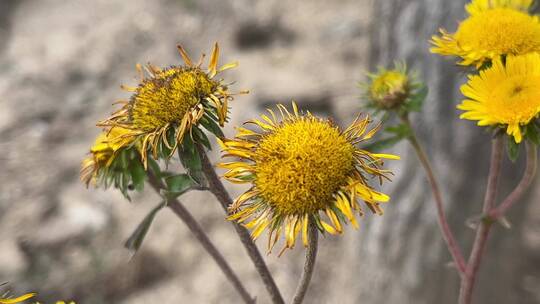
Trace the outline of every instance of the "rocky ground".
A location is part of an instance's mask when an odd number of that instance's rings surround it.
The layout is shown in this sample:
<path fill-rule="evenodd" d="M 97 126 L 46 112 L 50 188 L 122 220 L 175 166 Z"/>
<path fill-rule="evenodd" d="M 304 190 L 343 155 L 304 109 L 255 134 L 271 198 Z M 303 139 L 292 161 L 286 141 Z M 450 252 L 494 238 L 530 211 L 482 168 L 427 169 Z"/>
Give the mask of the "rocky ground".
<path fill-rule="evenodd" d="M 214 263 L 180 222 L 167 209 L 159 214 L 141 251 L 131 259 L 122 242 L 159 199 L 149 191 L 133 197 L 133 203 L 128 203 L 116 191 L 88 190 L 78 181 L 79 163 L 100 130 L 93 125 L 112 111 L 111 103 L 128 95 L 119 89 L 119 84 L 136 84 L 134 64 L 149 62 L 161 66 L 180 63 L 175 45 L 181 42 L 195 57 L 202 52 L 209 52 L 214 40 L 222 46 L 223 62 L 238 60 L 241 67 L 226 73 L 226 79 L 236 80 L 235 89 L 250 89 L 251 95 L 238 97 L 232 106 L 232 125 L 252 117 L 269 105 L 294 99 L 302 106 L 318 113 L 330 114 L 348 123 L 357 111 L 360 92 L 357 86 L 367 64 L 369 0 L 313 1 L 257 1 L 165 0 L 155 1 L 133 0 L 55 1 L 5 0 L 0 3 L 0 162 L 0 282 L 9 281 L 15 292 L 38 291 L 41 300 L 48 303 L 58 299 L 74 299 L 81 303 L 239 303 L 238 297 Z M 222 210 L 209 194 L 191 193 L 181 199 L 199 220 L 261 303 L 268 303 L 269 299 L 237 238 L 223 218 Z M 335 300 L 348 286 L 325 281 L 341 248 L 350 239 L 347 235 L 337 240 L 329 238 L 323 242 L 317 274 L 306 303 L 342 303 Z M 268 256 L 267 260 L 286 298 L 292 295 L 302 267 L 302 249 L 280 257 Z M 237 194 L 243 189 L 230 187 L 232 193 Z M 232 127 L 225 131 L 231 136 Z"/>

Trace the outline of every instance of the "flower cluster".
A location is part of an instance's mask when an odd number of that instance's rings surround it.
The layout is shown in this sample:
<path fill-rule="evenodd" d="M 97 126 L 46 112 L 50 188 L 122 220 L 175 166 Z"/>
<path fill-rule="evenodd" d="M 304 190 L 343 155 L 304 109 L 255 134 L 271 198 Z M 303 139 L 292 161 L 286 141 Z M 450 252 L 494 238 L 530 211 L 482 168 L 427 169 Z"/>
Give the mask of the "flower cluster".
<path fill-rule="evenodd" d="M 538 16 L 529 14 L 528 10 L 532 4 L 533 0 L 474 0 L 464 7 L 469 14 L 468 18 L 461 22 L 453 35 L 441 29 L 441 36 L 434 36 L 432 40 L 433 45 L 432 52 L 447 56 L 456 56 L 461 58 L 460 65 L 472 65 L 478 71 L 468 76 L 468 82 L 462 86 L 461 91 L 466 98 L 457 108 L 464 111 L 460 118 L 478 121 L 478 126 L 490 126 L 505 129 L 507 134 L 512 137 L 514 143 L 519 144 L 525 137 L 537 142 L 539 131 L 537 118 L 540 111 L 540 23 Z"/>
<path fill-rule="evenodd" d="M 129 100 L 119 101 L 123 106 L 97 125 L 104 128 L 90 150 L 89 156 L 82 161 L 81 179 L 87 186 L 91 184 L 119 188 L 127 198 L 129 189 L 141 189 L 149 174 L 162 176 L 157 160 L 168 160 L 176 151 L 189 176 L 166 174 L 164 194 L 178 196 L 193 182 L 203 186 L 200 146 L 210 147 L 210 143 L 203 129 L 215 135 L 221 143 L 225 157 L 236 157 L 235 161 L 219 164 L 228 171 L 224 177 L 233 183 L 250 183 L 252 188 L 237 198 L 229 208 L 229 220 L 237 221 L 252 229 L 252 236 L 255 240 L 265 229 L 269 231 L 269 251 L 283 232 L 286 240 L 285 248 L 293 248 L 298 234 L 302 232 L 303 245 L 308 245 L 308 226 L 314 225 L 322 232 L 333 234 L 342 233 L 344 222 L 350 222 L 354 227 L 358 227 L 356 215 L 364 213 L 358 201 L 363 201 L 374 214 L 382 214 L 380 203 L 388 202 L 389 196 L 375 190 L 370 181 L 374 177 L 381 183 L 389 178 L 391 172 L 382 168 L 384 158 L 399 159 L 393 155 L 372 153 L 357 146 L 374 136 L 380 125 L 368 130 L 371 119 L 367 116 L 361 116 L 344 131 L 330 120 L 299 111 L 295 103 L 291 112 L 279 104 L 280 117 L 272 110 L 260 120 L 248 121 L 262 129 L 258 131 L 242 128 L 234 139 L 226 139 L 221 128 L 227 120 L 229 102 L 233 97 L 224 81 L 215 77 L 221 72 L 237 65 L 233 63 L 218 67 L 219 48 L 216 43 L 205 71 L 201 67 L 205 55 L 195 64 L 182 47 L 178 48 L 185 65 L 162 69 L 150 64 L 144 67 L 137 65 L 141 82 L 135 87 L 122 86 L 132 94 Z M 376 80 L 380 87 L 373 95 L 384 99 L 386 103 L 401 103 L 398 99 L 415 89 L 414 84 L 405 76 L 391 72 L 384 79 Z"/>

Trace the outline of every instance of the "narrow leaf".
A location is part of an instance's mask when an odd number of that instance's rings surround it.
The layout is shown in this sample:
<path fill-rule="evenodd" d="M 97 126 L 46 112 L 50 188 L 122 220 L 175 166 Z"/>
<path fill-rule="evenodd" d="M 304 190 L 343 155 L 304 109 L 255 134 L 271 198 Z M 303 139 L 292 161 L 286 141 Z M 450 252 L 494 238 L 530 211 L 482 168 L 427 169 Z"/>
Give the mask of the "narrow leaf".
<path fill-rule="evenodd" d="M 148 231 L 155 217 L 160 210 L 166 206 L 166 202 L 163 201 L 150 211 L 147 215 L 137 227 L 125 243 L 124 246 L 134 254 L 139 250 Z"/>

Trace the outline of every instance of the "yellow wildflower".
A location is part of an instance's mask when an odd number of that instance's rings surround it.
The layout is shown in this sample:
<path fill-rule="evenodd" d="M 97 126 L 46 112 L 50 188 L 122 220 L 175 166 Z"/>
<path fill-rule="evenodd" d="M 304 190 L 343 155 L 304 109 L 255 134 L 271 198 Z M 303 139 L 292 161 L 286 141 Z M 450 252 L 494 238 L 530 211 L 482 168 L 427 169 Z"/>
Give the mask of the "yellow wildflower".
<path fill-rule="evenodd" d="M 222 81 L 214 78 L 218 73 L 236 66 L 236 63 L 230 63 L 218 68 L 219 47 L 216 42 L 212 53 L 207 71 L 200 68 L 203 62 L 204 54 L 200 59 L 198 63 L 194 63 L 182 47 L 178 46 L 179 51 L 185 65 L 181 66 L 172 66 L 164 70 L 149 64 L 144 68 L 150 77 L 146 78 L 140 65 L 137 65 L 141 81 L 137 87 L 122 87 L 133 94 L 129 101 L 120 101 L 124 106 L 109 118 L 97 125 L 104 126 L 118 126 L 130 130 L 127 136 L 141 139 L 142 147 L 142 156 L 145 167 L 147 163 L 147 151 L 151 150 L 154 158 L 158 158 L 158 152 L 161 148 L 166 147 L 170 157 L 174 152 L 186 133 L 192 135 L 193 127 L 203 120 L 205 128 L 216 121 L 222 127 L 227 118 L 228 103 L 232 98 L 227 86 Z"/>
<path fill-rule="evenodd" d="M 80 178 L 87 186 L 91 183 L 96 183 L 100 170 L 109 167 L 115 158 L 117 152 L 122 148 L 129 146 L 132 142 L 133 138 L 130 137 L 130 130 L 119 127 L 114 127 L 109 130 L 105 130 L 100 133 L 96 139 L 94 144 L 91 148 L 88 157 L 82 161 L 80 173 Z"/>
<path fill-rule="evenodd" d="M 469 76 L 468 83 L 461 87 L 461 91 L 467 98 L 457 107 L 465 112 L 459 117 L 463 119 L 478 120 L 478 126 L 500 126 L 506 129 L 507 134 L 514 137 L 516 143 L 520 143 L 522 139 L 522 131 L 520 127 L 528 124 L 537 117 L 540 112 L 540 54 L 535 53 L 519 56 L 508 56 L 505 65 L 501 59 L 494 60 L 491 67 L 481 71 L 479 75 Z"/>
<path fill-rule="evenodd" d="M 234 139 L 226 139 L 221 142 L 225 157 L 241 158 L 240 160 L 218 164 L 229 171 L 223 176 L 233 183 L 251 183 L 252 188 L 238 197 L 230 207 L 231 214 L 229 219 L 244 223 L 248 229 L 252 229 L 252 238 L 257 239 L 266 228 L 269 232 L 268 245 L 269 252 L 273 247 L 283 231 L 286 241 L 285 249 L 294 247 L 297 235 L 301 232 L 304 245 L 307 245 L 307 231 L 310 224 L 317 225 L 320 231 L 336 234 L 343 232 L 342 222 L 349 220 L 356 229 L 358 225 L 355 214 L 363 214 L 357 199 L 363 200 L 374 213 L 383 214 L 379 204 L 389 200 L 389 196 L 373 189 L 368 182 L 368 176 L 377 177 L 381 183 L 392 173 L 380 168 L 383 158 L 398 159 L 395 155 L 376 154 L 360 149 L 356 145 L 369 139 L 374 135 L 378 127 L 367 131 L 370 121 L 369 117 L 359 118 L 343 132 L 330 121 L 318 118 L 309 113 L 303 114 L 298 111 L 297 106 L 293 103 L 293 114 L 282 105 L 278 105 L 281 116 L 280 122 L 273 110 L 268 110 L 270 116 L 261 114 L 262 120 L 254 120 L 247 122 L 256 125 L 263 130 L 258 132 L 243 128 L 238 128 L 238 133 Z M 321 213 L 326 215 L 329 222 L 323 220 Z"/>
<path fill-rule="evenodd" d="M 532 16 L 522 11 L 514 9 L 520 2 L 525 6 L 528 2 L 518 1 L 496 1 L 496 3 L 509 4 L 485 7 L 480 0 L 470 4 L 468 10 L 472 12 L 470 16 L 459 24 L 457 31 L 451 34 L 444 30 L 440 29 L 440 36 L 433 36 L 431 43 L 435 46 L 431 47 L 431 52 L 447 56 L 456 56 L 462 59 L 458 64 L 465 65 L 474 65 L 478 67 L 502 56 L 519 55 L 540 51 L 540 23 L 537 16 Z"/>

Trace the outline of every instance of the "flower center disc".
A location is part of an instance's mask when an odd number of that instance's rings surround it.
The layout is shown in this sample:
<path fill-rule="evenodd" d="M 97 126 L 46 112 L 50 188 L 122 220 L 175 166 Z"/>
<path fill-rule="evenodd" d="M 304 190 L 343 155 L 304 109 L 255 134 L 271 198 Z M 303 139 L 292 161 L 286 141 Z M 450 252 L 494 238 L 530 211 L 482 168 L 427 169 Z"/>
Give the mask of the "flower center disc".
<path fill-rule="evenodd" d="M 272 133 L 263 138 L 256 150 L 254 159 L 256 164 L 256 186 L 260 192 L 263 199 L 268 202 L 279 213 L 285 215 L 296 215 L 316 212 L 325 208 L 331 204 L 334 194 L 343 186 L 347 184 L 348 178 L 354 170 L 353 146 L 339 131 L 328 122 L 304 116 L 300 120 L 285 122 Z"/>
<path fill-rule="evenodd" d="M 463 49 L 482 52 L 490 52 L 494 55 L 511 54 L 518 55 L 540 50 L 540 24 L 536 18 L 516 10 L 508 8 L 494 8 L 474 15 L 462 22 L 456 33 L 456 40 Z"/>
<path fill-rule="evenodd" d="M 152 131 L 163 127 L 168 124 L 176 124 L 180 122 L 188 112 L 204 98 L 214 92 L 218 83 L 212 80 L 201 70 L 197 68 L 191 69 L 185 69 L 181 67 L 173 67 L 159 73 L 153 78 L 143 81 L 132 98 L 131 117 L 134 126 L 144 131 Z"/>
<path fill-rule="evenodd" d="M 487 108 L 498 121 L 509 124 L 514 123 L 527 123 L 537 114 L 540 109 L 540 76 L 533 77 L 529 76 L 513 76 L 498 84 L 489 95 Z"/>

